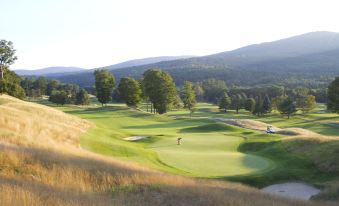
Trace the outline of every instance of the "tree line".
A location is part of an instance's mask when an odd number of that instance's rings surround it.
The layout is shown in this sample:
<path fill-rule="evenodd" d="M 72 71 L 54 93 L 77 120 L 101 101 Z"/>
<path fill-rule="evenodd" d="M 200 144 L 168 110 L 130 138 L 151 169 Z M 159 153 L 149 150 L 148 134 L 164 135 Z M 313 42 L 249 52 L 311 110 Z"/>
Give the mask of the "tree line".
<path fill-rule="evenodd" d="M 44 77 L 32 78 L 26 78 L 21 79 L 21 86 L 24 90 L 27 97 L 36 98 L 44 96 L 48 96 L 50 101 L 59 105 L 70 104 L 84 105 L 89 104 L 89 96 L 86 90 L 82 89 L 78 85 L 70 84 L 63 84 L 56 80 L 49 80 Z"/>
<path fill-rule="evenodd" d="M 315 108 L 316 104 L 315 96 L 311 94 L 310 90 L 298 88 L 291 90 L 285 90 L 281 87 L 276 86 L 259 88 L 235 88 L 228 89 L 224 81 L 215 79 L 208 79 L 201 82 L 193 83 L 185 80 L 183 87 L 178 89 L 169 73 L 156 69 L 146 70 L 141 79 L 137 80 L 130 77 L 122 77 L 117 87 L 115 90 L 115 79 L 113 75 L 106 70 L 98 70 L 94 73 L 95 77 L 96 93 L 98 100 L 104 105 L 113 100 L 123 101 L 129 106 L 136 107 L 142 102 L 147 102 L 147 111 L 162 114 L 173 108 L 181 104 L 185 108 L 189 110 L 191 115 L 195 110 L 196 101 L 204 101 L 213 103 L 219 105 L 220 110 L 226 112 L 230 109 L 234 110 L 238 113 L 239 109 L 244 109 L 255 115 L 261 116 L 271 112 L 273 109 L 288 117 L 300 109 L 304 114 Z M 150 108 L 148 108 L 148 103 L 150 103 Z"/>

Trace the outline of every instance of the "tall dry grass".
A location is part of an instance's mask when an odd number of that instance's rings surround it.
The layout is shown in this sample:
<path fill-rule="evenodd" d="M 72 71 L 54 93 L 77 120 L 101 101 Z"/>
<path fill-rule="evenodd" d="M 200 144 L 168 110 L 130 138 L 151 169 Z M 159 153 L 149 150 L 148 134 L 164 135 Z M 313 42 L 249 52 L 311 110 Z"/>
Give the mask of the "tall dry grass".
<path fill-rule="evenodd" d="M 238 184 L 216 181 L 200 180 L 165 174 L 135 165 L 85 151 L 78 147 L 79 136 L 93 125 L 85 121 L 50 108 L 18 100 L 1 94 L 0 99 L 0 205 L 18 205 L 22 206 L 31 205 L 86 205 L 203 205 L 210 206 L 219 205 L 266 206 L 270 205 L 281 206 L 294 205 L 298 206 L 315 205 L 325 205 L 323 204 L 288 200 L 264 194 L 255 189 Z"/>

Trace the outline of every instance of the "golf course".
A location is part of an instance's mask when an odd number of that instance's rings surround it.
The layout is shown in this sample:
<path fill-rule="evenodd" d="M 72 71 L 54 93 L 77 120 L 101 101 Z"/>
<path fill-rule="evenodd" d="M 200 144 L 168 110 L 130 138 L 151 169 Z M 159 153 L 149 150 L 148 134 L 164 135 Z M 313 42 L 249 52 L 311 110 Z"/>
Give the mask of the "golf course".
<path fill-rule="evenodd" d="M 254 116 L 245 111 L 241 111 L 237 115 L 234 110 L 224 113 L 219 111 L 217 107 L 211 104 L 199 103 L 196 111 L 191 117 L 188 111 L 183 109 L 171 111 L 165 115 L 158 115 L 147 113 L 142 105 L 138 110 L 127 107 L 123 104 L 112 103 L 105 107 L 97 106 L 80 107 L 72 106 L 56 107 L 67 113 L 76 115 L 97 125 L 81 136 L 80 143 L 82 148 L 97 153 L 127 161 L 135 162 L 141 165 L 169 173 L 195 177 L 219 179 L 241 182 L 260 188 L 277 182 L 290 181 L 304 181 L 311 184 L 318 185 L 337 180 L 335 157 L 326 156 L 322 149 L 333 151 L 338 143 L 337 139 L 318 144 L 317 150 L 312 149 L 320 137 L 337 138 L 323 135 L 339 134 L 339 127 L 335 124 L 339 119 L 337 115 L 325 113 L 322 105 L 318 105 L 317 109 L 307 115 L 297 114 L 288 120 L 277 113 L 272 113 L 263 117 Z M 298 127 L 303 132 L 309 132 L 317 135 L 314 140 L 311 136 L 307 141 L 313 143 L 303 143 L 305 152 L 301 154 L 295 148 L 303 139 L 302 134 L 287 133 L 267 134 L 263 131 L 251 127 L 237 126 L 221 122 L 220 120 L 245 121 L 250 121 L 259 125 L 267 123 L 275 127 L 279 126 L 283 132 L 285 128 Z M 328 159 L 317 166 L 322 157 L 320 153 Z M 134 136 L 142 138 L 135 141 L 126 140 Z M 182 138 L 181 144 L 177 145 L 177 137 Z M 327 161 L 330 167 L 325 166 Z"/>

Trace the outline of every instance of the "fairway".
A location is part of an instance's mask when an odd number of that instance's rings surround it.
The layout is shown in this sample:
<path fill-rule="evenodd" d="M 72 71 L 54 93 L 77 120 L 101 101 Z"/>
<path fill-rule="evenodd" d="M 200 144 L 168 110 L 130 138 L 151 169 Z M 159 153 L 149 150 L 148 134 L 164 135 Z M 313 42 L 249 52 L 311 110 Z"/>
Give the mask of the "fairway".
<path fill-rule="evenodd" d="M 257 173 L 268 170 L 274 167 L 274 163 L 266 158 L 249 154 L 245 154 L 237 151 L 237 149 L 244 140 L 244 135 L 245 129 L 235 127 L 221 124 L 217 124 L 210 120 L 202 118 L 202 119 L 185 118 L 175 119 L 169 116 L 160 116 L 133 110 L 127 108 L 122 105 L 115 104 L 106 108 L 94 108 L 90 109 L 70 108 L 64 108 L 66 112 L 80 116 L 95 123 L 96 127 L 92 129 L 81 138 L 81 146 L 89 150 L 99 153 L 120 158 L 124 160 L 132 161 L 158 169 L 178 174 L 199 177 L 221 177 L 251 174 Z M 140 141 L 132 142 L 124 140 L 124 138 L 135 135 L 148 136 L 149 138 Z M 176 145 L 176 137 L 183 137 L 182 145 Z M 248 134 L 245 138 L 250 138 L 252 134 Z"/>

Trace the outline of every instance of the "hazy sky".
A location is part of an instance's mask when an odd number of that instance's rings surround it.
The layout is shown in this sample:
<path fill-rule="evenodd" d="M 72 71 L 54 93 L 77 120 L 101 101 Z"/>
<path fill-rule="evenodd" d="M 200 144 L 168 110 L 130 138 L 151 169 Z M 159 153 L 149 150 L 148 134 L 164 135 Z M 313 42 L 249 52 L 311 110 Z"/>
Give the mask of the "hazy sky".
<path fill-rule="evenodd" d="M 274 40 L 313 31 L 332 31 L 339 32 L 339 1 L 331 0 L 210 0 L 0 0 L 0 39 L 12 40 L 17 51 L 18 61 L 11 67 L 17 69 L 36 69 L 51 66 L 75 66 L 87 68 L 91 68 L 109 65 L 127 60 L 146 57 L 170 55 L 205 55 L 230 50 L 250 44 Z"/>

